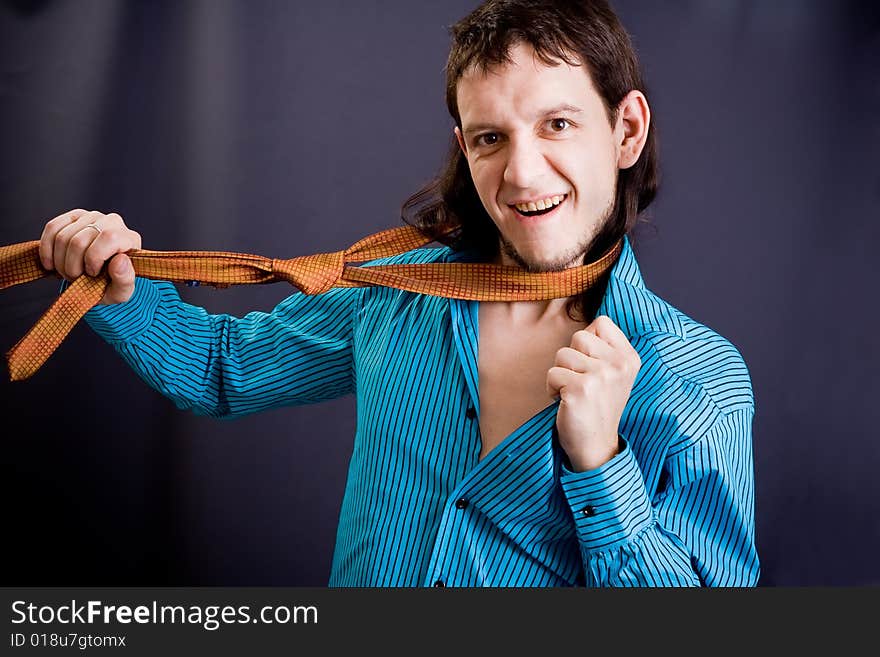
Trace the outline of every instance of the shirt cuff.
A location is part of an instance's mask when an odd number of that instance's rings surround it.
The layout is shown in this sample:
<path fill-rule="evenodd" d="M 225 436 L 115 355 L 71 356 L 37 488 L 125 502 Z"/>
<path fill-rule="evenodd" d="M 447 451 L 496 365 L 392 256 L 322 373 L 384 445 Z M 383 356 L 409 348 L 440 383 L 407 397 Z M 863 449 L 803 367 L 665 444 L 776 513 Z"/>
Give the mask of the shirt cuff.
<path fill-rule="evenodd" d="M 159 286 L 148 279 L 136 276 L 134 293 L 127 302 L 116 304 L 94 306 L 83 316 L 86 321 L 97 334 L 109 342 L 127 342 L 132 341 L 148 329 L 152 322 L 160 297 Z"/>
<path fill-rule="evenodd" d="M 620 453 L 599 468 L 580 473 L 572 472 L 562 463 L 560 481 L 562 488 L 574 515 L 577 534 L 582 546 L 589 551 L 604 550 L 631 539 L 653 522 L 653 511 L 640 469 L 628 442 L 621 437 L 623 448 Z"/>

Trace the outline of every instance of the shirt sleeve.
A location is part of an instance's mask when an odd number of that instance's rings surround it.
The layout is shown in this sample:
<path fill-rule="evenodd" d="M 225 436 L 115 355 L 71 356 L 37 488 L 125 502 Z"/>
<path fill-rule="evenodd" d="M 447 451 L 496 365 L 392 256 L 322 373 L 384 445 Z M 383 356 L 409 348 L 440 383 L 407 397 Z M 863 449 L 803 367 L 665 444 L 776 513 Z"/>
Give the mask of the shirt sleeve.
<path fill-rule="evenodd" d="M 651 500 L 635 455 L 624 438 L 622 451 L 600 468 L 575 474 L 563 466 L 561 485 L 573 512 L 588 586 L 753 586 L 757 584 L 759 565 L 754 539 L 754 485 L 751 432 L 754 410 L 751 406 L 721 415 L 704 434 L 677 451 L 666 455 L 664 466 L 665 485 Z"/>
<path fill-rule="evenodd" d="M 277 406 L 313 403 L 342 396 L 354 391 L 353 329 L 361 297 L 361 288 L 335 288 L 321 295 L 292 294 L 269 312 L 251 312 L 240 319 L 226 314 L 209 314 L 206 310 L 183 302 L 173 284 L 137 277 L 134 296 L 126 303 L 93 307 L 84 317 L 90 326 L 115 349 L 145 382 L 173 401 L 178 408 L 202 415 L 224 418 L 240 416 Z"/>

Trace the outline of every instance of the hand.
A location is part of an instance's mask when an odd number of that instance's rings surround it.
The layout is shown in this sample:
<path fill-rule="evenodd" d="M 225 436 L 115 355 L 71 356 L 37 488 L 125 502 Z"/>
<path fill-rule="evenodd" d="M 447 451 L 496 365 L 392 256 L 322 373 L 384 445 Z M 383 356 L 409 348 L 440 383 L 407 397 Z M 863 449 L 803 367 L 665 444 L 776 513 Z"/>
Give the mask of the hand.
<path fill-rule="evenodd" d="M 556 354 L 555 364 L 547 373 L 547 389 L 551 396 L 560 396 L 556 422 L 560 443 L 576 471 L 587 471 L 601 466 L 618 453 L 618 426 L 641 364 L 641 359 L 620 329 L 606 316 L 599 316 L 586 327 L 573 335 L 570 347 L 563 347 Z"/>
<path fill-rule="evenodd" d="M 128 250 L 141 248 L 141 235 L 127 228 L 121 216 L 115 213 L 105 214 L 95 211 L 76 209 L 57 216 L 47 223 L 40 238 L 39 257 L 44 268 L 57 271 L 66 280 L 72 281 L 84 273 L 90 276 L 97 276 L 106 262 L 111 281 L 99 304 L 113 304 L 128 301 L 133 293 L 135 284 L 135 273 L 129 257 L 125 254 Z M 100 228 L 100 232 L 88 226 L 93 223 Z"/>

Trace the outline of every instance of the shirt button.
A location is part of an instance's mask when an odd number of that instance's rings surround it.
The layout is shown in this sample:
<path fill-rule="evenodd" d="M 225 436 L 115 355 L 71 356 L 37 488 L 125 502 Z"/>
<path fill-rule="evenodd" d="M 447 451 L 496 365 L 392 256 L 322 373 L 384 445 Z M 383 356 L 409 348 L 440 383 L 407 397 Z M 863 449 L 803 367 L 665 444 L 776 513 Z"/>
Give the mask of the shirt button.
<path fill-rule="evenodd" d="M 466 417 L 470 419 L 472 419 L 476 418 L 476 412 L 475 407 L 471 406 L 469 406 L 466 411 Z"/>
<path fill-rule="evenodd" d="M 587 517 L 591 517 L 595 515 L 595 509 L 592 505 L 588 505 L 581 510 L 582 514 Z"/>
<path fill-rule="evenodd" d="M 445 585 L 443 581 L 439 579 L 433 583 L 434 588 L 435 587 L 444 587 Z"/>
<path fill-rule="evenodd" d="M 456 508 L 462 510 L 468 507 L 468 501 L 464 498 L 459 498 L 455 503 Z"/>

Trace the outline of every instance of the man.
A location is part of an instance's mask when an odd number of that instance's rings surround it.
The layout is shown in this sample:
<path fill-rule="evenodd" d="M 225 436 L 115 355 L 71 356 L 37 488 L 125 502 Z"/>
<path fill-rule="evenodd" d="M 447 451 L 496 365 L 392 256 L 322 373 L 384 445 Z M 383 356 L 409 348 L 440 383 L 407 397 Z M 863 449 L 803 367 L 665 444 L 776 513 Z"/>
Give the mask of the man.
<path fill-rule="evenodd" d="M 330 584 L 368 586 L 555 586 L 754 585 L 759 571 L 754 539 L 751 427 L 754 407 L 748 372 L 737 350 L 725 339 L 676 310 L 646 289 L 626 235 L 656 192 L 656 161 L 650 112 L 630 40 L 604 0 L 578 2 L 489 1 L 456 25 L 447 70 L 447 97 L 457 146 L 437 183 L 412 197 L 405 207 L 428 235 L 458 229 L 444 249 L 419 249 L 370 264 L 482 261 L 538 272 L 563 270 L 595 260 L 623 238 L 623 251 L 600 282 L 577 297 L 535 302 L 470 302 L 380 287 L 338 288 L 314 297 L 295 293 L 269 313 L 254 312 L 240 319 L 182 304 L 173 285 L 136 278 L 125 251 L 141 247 L 141 239 L 118 215 L 74 210 L 49 221 L 39 243 L 42 263 L 70 279 L 108 267 L 113 284 L 86 319 L 149 383 L 183 409 L 219 417 L 237 416 L 281 405 L 312 403 L 354 392 L 357 398 L 357 431 L 340 518 Z"/>

